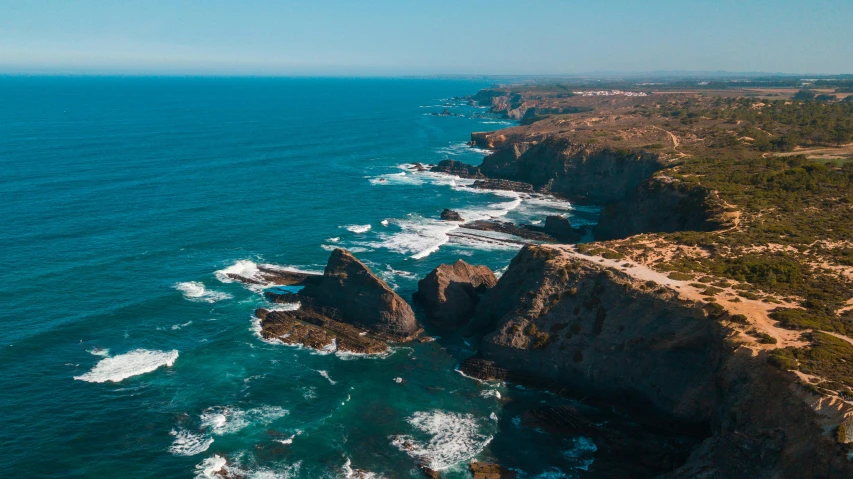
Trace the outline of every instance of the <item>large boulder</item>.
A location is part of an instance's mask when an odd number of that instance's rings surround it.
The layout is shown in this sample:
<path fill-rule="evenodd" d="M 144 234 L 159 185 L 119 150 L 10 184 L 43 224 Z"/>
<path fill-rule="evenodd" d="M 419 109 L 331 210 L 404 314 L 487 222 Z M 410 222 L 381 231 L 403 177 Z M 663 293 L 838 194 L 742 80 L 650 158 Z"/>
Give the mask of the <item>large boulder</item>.
<path fill-rule="evenodd" d="M 460 259 L 452 265 L 442 264 L 431 272 L 418 283 L 418 289 L 413 298 L 424 307 L 429 322 L 445 330 L 455 330 L 465 325 L 473 314 L 481 293 L 495 285 L 497 280 L 493 272 L 487 266 L 473 266 Z"/>
<path fill-rule="evenodd" d="M 440 215 L 440 219 L 446 221 L 455 221 L 460 222 L 464 221 L 463 217 L 457 212 L 453 210 L 448 209 L 444 209 Z"/>
<path fill-rule="evenodd" d="M 304 308 L 310 308 L 334 320 L 366 329 L 381 337 L 399 341 L 406 341 L 414 338 L 422 331 L 409 304 L 405 301 L 382 280 L 372 273 L 370 269 L 346 250 L 337 249 L 332 252 L 322 276 L 308 279 L 304 284 L 304 288 L 296 294 L 272 294 L 274 300 L 280 302 L 300 302 Z"/>

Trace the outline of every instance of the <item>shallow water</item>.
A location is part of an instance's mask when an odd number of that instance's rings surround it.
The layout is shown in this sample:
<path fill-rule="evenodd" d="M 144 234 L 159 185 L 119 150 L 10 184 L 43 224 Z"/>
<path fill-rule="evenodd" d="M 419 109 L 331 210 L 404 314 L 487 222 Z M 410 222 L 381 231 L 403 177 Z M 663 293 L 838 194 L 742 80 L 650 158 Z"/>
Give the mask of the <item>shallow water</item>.
<path fill-rule="evenodd" d="M 526 405 L 567 403 L 549 394 L 470 380 L 453 369 L 473 349 L 451 334 L 436 342 L 400 347 L 380 359 L 327 354 L 265 342 L 258 337 L 252 311 L 266 304 L 260 291 L 227 280 L 222 270 L 249 272 L 259 262 L 320 271 L 333 247 L 347 247 L 408 299 L 419 278 L 441 263 L 463 258 L 502 271 L 516 252 L 515 248 L 451 237 L 455 226 L 435 220 L 442 208 L 458 209 L 467 220 L 492 217 L 538 221 L 550 213 L 568 214 L 576 225 L 595 220 L 595 211 L 544 198 L 466 189 L 464 179 L 414 173 L 404 165 L 450 158 L 478 164 L 485 152 L 466 147 L 469 132 L 507 127 L 509 122 L 483 115 L 485 110 L 447 99 L 489 86 L 482 82 L 422 80 L 1 77 L 0 82 L 0 252 L 2 411 L 0 468 L 34 477 L 206 477 L 226 460 L 249 477 L 346 477 L 355 467 L 386 477 L 417 477 L 416 460 L 424 460 L 452 477 L 464 477 L 467 461 L 498 459 L 532 477 L 574 477 L 595 454 L 585 438 L 558 437 L 525 426 L 519 416 Z M 436 117 L 444 107 L 465 117 Z"/>

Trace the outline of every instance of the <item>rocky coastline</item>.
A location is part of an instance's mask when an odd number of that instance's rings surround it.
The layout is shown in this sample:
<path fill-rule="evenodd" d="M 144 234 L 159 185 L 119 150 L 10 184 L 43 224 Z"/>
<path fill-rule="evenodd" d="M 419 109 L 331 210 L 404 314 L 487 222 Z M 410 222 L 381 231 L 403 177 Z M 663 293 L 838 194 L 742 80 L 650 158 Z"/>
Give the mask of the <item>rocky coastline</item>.
<path fill-rule="evenodd" d="M 853 406 L 817 388 L 805 388 L 797 375 L 771 364 L 772 349 L 744 341 L 740 306 L 697 294 L 697 284 L 675 279 L 599 245 L 583 250 L 573 246 L 591 233 L 597 243 L 651 233 L 702 232 L 733 228 L 733 215 L 718 193 L 676 174 L 681 156 L 638 149 L 621 149 L 556 134 L 524 134 L 511 130 L 471 133 L 471 145 L 492 150 L 479 166 L 446 159 L 428 170 L 475 180 L 471 188 L 547 194 L 566 198 L 577 204 L 603 206 L 599 223 L 588 231 L 559 216 L 549 216 L 541 226 L 488 220 L 467 222 L 459 213 L 446 208 L 440 220 L 461 223 L 455 235 L 474 230 L 502 233 L 535 243 L 524 246 L 499 280 L 488 267 L 459 262 L 440 265 L 420 281 L 412 300 L 430 326 L 466 337 L 476 344 L 476 354 L 461 362 L 458 370 L 469 377 L 523 384 L 619 409 L 643 427 L 627 435 L 603 430 L 576 417 L 571 411 L 543 407 L 525 414 L 534 425 L 602 437 L 602 453 L 643 458 L 644 464 L 595 461 L 587 469 L 593 477 L 709 478 L 853 477 L 850 446 L 837 432 L 847 423 L 853 430 Z M 263 279 L 301 290 L 266 293 L 271 302 L 300 306 L 292 310 L 258 309 L 263 338 L 320 349 L 370 354 L 386 351 L 389 342 L 414 341 L 423 331 L 410 305 L 346 250 L 334 250 L 322 276 L 262 270 Z M 471 99 L 513 119 L 529 118 L 537 113 L 519 97 L 500 90 L 484 90 Z M 513 477 L 513 473 L 496 464 L 470 466 L 475 478 Z M 436 471 L 422 468 L 427 477 L 440 477 Z"/>

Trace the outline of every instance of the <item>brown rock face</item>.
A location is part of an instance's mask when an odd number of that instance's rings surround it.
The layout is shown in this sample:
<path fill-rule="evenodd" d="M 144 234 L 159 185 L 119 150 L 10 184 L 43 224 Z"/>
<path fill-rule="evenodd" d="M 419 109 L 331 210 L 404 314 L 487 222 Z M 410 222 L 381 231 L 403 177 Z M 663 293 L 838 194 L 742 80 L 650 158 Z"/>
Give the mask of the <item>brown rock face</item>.
<path fill-rule="evenodd" d="M 853 477 L 853 462 L 846 459 L 846 445 L 837 444 L 819 410 L 812 407 L 823 398 L 797 386 L 797 378 L 768 364 L 766 353 L 756 354 L 730 341 L 731 331 L 716 318 L 714 309 L 700 303 L 680 299 L 675 291 L 646 283 L 617 270 L 569 255 L 551 246 L 526 246 L 516 257 L 497 285 L 487 291 L 477 308 L 470 327 L 483 333 L 479 358 L 462 363 L 465 374 L 538 384 L 621 405 L 661 423 L 686 426 L 705 437 L 685 461 L 676 454 L 661 458 L 655 469 L 668 479 L 709 478 Z M 589 467 L 607 477 L 635 477 L 620 470 L 605 475 L 598 462 Z"/>
<path fill-rule="evenodd" d="M 339 351 L 367 354 L 381 353 L 387 350 L 387 345 L 382 341 L 365 334 L 360 330 L 350 325 L 335 321 L 310 309 L 302 309 L 294 311 L 270 311 L 263 309 L 257 309 L 255 314 L 261 321 L 262 330 L 261 334 L 266 339 L 277 339 L 286 344 L 303 346 L 318 350 L 322 350 L 333 346 Z"/>
<path fill-rule="evenodd" d="M 444 209 L 440 215 L 440 219 L 446 221 L 456 221 L 460 222 L 465 220 L 463 218 L 458 212 L 448 209 Z"/>
<path fill-rule="evenodd" d="M 455 330 L 465 325 L 472 315 L 479 300 L 479 294 L 496 284 L 497 280 L 492 271 L 486 266 L 473 266 L 461 260 L 451 265 L 440 265 L 418 283 L 418 290 L 414 296 L 415 300 L 422 304 L 427 314 L 429 321 L 442 329 Z"/>
<path fill-rule="evenodd" d="M 518 475 L 513 471 L 509 470 L 497 464 L 479 463 L 470 463 L 469 467 L 474 479 L 515 479 Z"/>
<path fill-rule="evenodd" d="M 410 306 L 383 281 L 372 273 L 370 269 L 345 250 L 336 248 L 331 255 L 322 277 L 311 278 L 304 283 L 304 287 L 298 294 L 267 295 L 280 302 L 301 302 L 304 308 L 311 309 L 336 321 L 364 328 L 379 336 L 399 341 L 406 341 L 414 338 L 422 331 Z"/>

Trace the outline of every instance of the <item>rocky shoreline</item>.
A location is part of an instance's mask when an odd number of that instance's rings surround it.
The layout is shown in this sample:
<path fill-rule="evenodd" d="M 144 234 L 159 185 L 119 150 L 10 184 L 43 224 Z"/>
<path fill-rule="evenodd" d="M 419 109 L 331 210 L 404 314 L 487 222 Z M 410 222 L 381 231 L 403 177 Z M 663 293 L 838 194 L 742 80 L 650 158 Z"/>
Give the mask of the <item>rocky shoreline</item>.
<path fill-rule="evenodd" d="M 853 406 L 816 390 L 804 388 L 794 374 L 769 364 L 770 351 L 738 341 L 737 314 L 726 305 L 687 294 L 681 284 L 661 280 L 664 275 L 603 250 L 584 254 L 572 247 L 590 232 L 597 241 L 632 237 L 638 234 L 714 230 L 733 226 L 716 191 L 685 183 L 672 173 L 673 157 L 637 150 L 620 150 L 550 135 L 522 136 L 511 130 L 471 133 L 471 145 L 494 150 L 477 166 L 446 159 L 431 168 L 420 164 L 413 169 L 474 179 L 473 188 L 557 195 L 577 203 L 604 206 L 599 223 L 588 232 L 560 216 L 548 217 L 542 226 L 485 220 L 468 222 L 457 212 L 445 209 L 440 220 L 461 223 L 451 235 L 466 235 L 478 231 L 495 232 L 538 243 L 524 246 L 499 280 L 487 267 L 458 262 L 440 265 L 420 281 L 412 300 L 432 327 L 464 335 L 478 345 L 476 354 L 460 363 L 459 372 L 476 379 L 510 381 L 618 408 L 641 427 L 622 433 L 586 422 L 568 409 L 535 408 L 524 415 L 532 425 L 600 438 L 598 446 L 607 457 L 629 457 L 636 462 L 596 461 L 587 466 L 592 477 L 730 478 L 853 477 L 850 449 L 834 435 L 840 424 L 851 423 Z M 423 332 L 410 305 L 349 252 L 335 249 L 322 276 L 261 270 L 265 281 L 302 288 L 296 292 L 266 293 L 272 302 L 301 305 L 292 311 L 258 310 L 263 338 L 320 349 L 372 354 L 386 351 L 389 343 L 415 340 Z M 518 119 L 528 114 L 516 99 L 482 92 L 472 99 Z M 513 473 L 496 464 L 470 466 L 476 478 L 513 477 Z M 438 472 L 422 468 L 427 477 L 440 477 Z"/>

